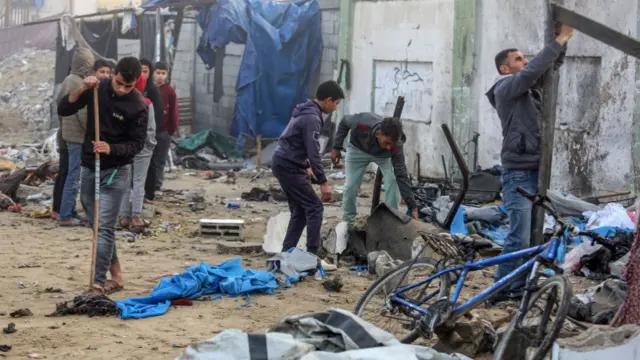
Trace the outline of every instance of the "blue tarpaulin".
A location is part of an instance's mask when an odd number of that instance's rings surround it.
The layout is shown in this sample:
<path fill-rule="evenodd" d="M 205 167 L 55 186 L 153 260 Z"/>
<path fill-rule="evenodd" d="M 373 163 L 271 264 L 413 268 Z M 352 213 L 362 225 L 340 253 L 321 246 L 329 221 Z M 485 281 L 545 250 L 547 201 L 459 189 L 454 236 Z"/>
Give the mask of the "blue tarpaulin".
<path fill-rule="evenodd" d="M 286 3 L 268 0 L 221 0 L 206 10 L 200 11 L 196 19 L 203 30 L 197 52 L 208 68 L 213 68 L 216 49 L 224 46 L 231 42 L 245 45 L 236 86 L 237 96 L 231 129 L 231 133 L 234 137 L 262 135 L 267 138 L 278 138 L 290 119 L 293 108 L 308 99 L 307 88 L 311 77 L 319 63 L 323 49 L 321 29 L 320 8 L 317 0 L 306 0 Z"/>
<path fill-rule="evenodd" d="M 148 296 L 133 298 L 116 302 L 121 311 L 120 318 L 125 319 L 135 319 L 151 317 L 165 314 L 171 305 L 172 300 L 187 298 L 194 299 L 207 295 L 213 295 L 217 294 L 233 296 L 249 295 L 251 293 L 273 294 L 273 290 L 278 288 L 278 283 L 274 274 L 270 272 L 243 269 L 240 257 L 215 265 L 209 265 L 203 262 L 199 265 L 190 267 L 182 274 L 167 278 L 163 278 Z"/>

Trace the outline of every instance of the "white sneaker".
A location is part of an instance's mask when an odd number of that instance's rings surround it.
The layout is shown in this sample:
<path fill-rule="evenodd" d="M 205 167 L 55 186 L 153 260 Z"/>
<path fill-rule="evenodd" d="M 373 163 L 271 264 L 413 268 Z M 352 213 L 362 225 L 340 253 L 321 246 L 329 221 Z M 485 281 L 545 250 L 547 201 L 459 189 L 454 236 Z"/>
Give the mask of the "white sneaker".
<path fill-rule="evenodd" d="M 325 262 L 325 260 L 321 260 L 321 264 L 324 270 L 328 272 L 335 271 L 337 270 L 337 265 L 333 264 L 328 264 L 330 263 Z"/>

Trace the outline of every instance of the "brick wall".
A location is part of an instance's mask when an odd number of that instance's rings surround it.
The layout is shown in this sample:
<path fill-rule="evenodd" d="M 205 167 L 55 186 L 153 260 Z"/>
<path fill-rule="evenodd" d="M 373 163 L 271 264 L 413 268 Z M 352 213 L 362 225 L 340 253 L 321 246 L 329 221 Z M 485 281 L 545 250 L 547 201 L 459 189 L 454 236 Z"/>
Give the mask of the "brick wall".
<path fill-rule="evenodd" d="M 194 98 L 196 111 L 194 119 L 193 131 L 198 131 L 209 128 L 224 134 L 229 134 L 235 105 L 236 95 L 235 88 L 242 55 L 244 51 L 244 45 L 230 44 L 226 47 L 226 53 L 223 63 L 223 96 L 218 102 L 214 102 L 214 80 L 215 68 L 208 72 L 200 59 L 196 54 L 195 65 L 195 82 L 193 76 L 195 47 L 199 38 L 201 31 L 193 19 L 186 19 L 182 27 L 173 70 L 172 81 L 179 97 L 188 96 L 190 86 L 194 84 Z M 312 97 L 315 93 L 315 89 L 320 82 L 332 79 L 338 63 L 339 21 L 339 0 L 320 0 L 324 49 L 319 69 L 313 77 L 309 85 L 309 93 Z"/>

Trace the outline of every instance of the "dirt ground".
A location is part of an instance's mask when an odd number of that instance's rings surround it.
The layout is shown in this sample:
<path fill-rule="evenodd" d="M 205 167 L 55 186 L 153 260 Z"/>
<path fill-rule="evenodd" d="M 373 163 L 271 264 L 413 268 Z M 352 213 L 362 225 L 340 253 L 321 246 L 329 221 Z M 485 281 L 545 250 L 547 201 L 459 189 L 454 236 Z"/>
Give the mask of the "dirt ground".
<path fill-rule="evenodd" d="M 85 316 L 47 317 L 59 302 L 70 300 L 88 287 L 92 233 L 90 228 L 60 229 L 54 220 L 29 217 L 30 208 L 20 214 L 0 213 L 0 312 L 0 328 L 15 322 L 17 333 L 0 335 L 0 345 L 12 345 L 12 349 L 0 357 L 25 358 L 36 353 L 47 359 L 173 359 L 191 342 L 210 338 L 222 331 L 230 328 L 263 332 L 286 316 L 338 308 L 352 311 L 371 281 L 343 267 L 331 275 L 339 274 L 345 284 L 341 293 L 328 293 L 319 282 L 311 279 L 295 284 L 293 288 L 277 291 L 277 295 L 252 295 L 250 307 L 239 307 L 247 302 L 242 298 L 225 298 L 213 301 L 198 301 L 191 307 L 172 308 L 163 316 L 138 320 L 121 320 L 115 317 L 89 318 Z M 197 172 L 183 172 L 178 175 L 169 174 L 164 187 L 170 191 L 154 203 L 156 212 L 152 229 L 164 222 L 180 224 L 178 229 L 165 231 L 158 228 L 153 235 L 131 243 L 119 239 L 117 245 L 126 280 L 125 290 L 110 296 L 115 300 L 148 295 L 163 275 L 182 272 L 187 268 L 202 261 L 217 264 L 236 256 L 219 254 L 213 239 L 196 236 L 200 218 L 241 218 L 245 220 L 245 242 L 262 243 L 269 217 L 288 210 L 286 203 L 250 202 L 243 201 L 240 209 L 226 209 L 223 198 L 237 198 L 255 185 L 266 189 L 277 181 L 269 176 L 250 184 L 248 174 L 238 175 L 236 185 L 206 179 Z M 207 208 L 201 213 L 194 213 L 185 201 L 170 195 L 171 191 L 192 190 L 205 189 Z M 492 283 L 492 274 L 471 273 L 461 296 L 464 300 Z M 339 222 L 339 203 L 325 205 L 324 235 Z M 366 213 L 369 208 L 372 183 L 364 183 L 358 202 L 360 213 Z M 243 256 L 243 266 L 257 270 L 264 270 L 266 255 Z M 22 318 L 10 318 L 9 313 L 22 308 L 29 308 L 35 315 Z M 593 284 L 572 277 L 574 292 Z M 48 293 L 47 288 L 61 289 L 61 293 Z M 51 193 L 51 185 L 42 187 L 44 193 Z M 342 181 L 331 181 L 338 188 Z M 484 355 L 480 360 L 489 359 L 491 355 Z"/>
<path fill-rule="evenodd" d="M 338 270 L 345 283 L 342 293 L 328 294 L 319 282 L 310 279 L 272 296 L 252 296 L 250 307 L 239 308 L 246 300 L 239 298 L 225 298 L 213 301 L 197 302 L 191 307 L 172 308 L 166 315 L 140 320 L 120 320 L 116 318 L 91 318 L 80 316 L 58 318 L 44 317 L 55 310 L 56 303 L 71 299 L 86 289 L 88 283 L 92 234 L 89 228 L 62 229 L 52 219 L 35 219 L 28 216 L 2 212 L 0 216 L 0 295 L 0 326 L 5 327 L 11 322 L 15 322 L 18 332 L 11 334 L 0 334 L 0 345 L 12 345 L 12 351 L 0 354 L 12 358 L 27 358 L 31 354 L 39 354 L 49 359 L 81 358 L 86 359 L 132 359 L 173 358 L 192 341 L 207 339 L 226 329 L 234 328 L 251 331 L 264 331 L 286 316 L 317 311 L 335 307 L 351 310 L 370 281 L 344 269 Z M 236 185 L 220 184 L 198 176 L 180 175 L 176 180 L 166 180 L 165 188 L 175 190 L 204 188 L 207 194 L 208 209 L 199 214 L 192 212 L 186 203 L 172 203 L 170 196 L 156 202 L 155 226 L 164 221 L 182 224 L 180 229 L 157 234 L 134 243 L 118 241 L 117 246 L 126 278 L 126 290 L 111 296 L 114 300 L 149 294 L 161 275 L 180 272 L 201 261 L 215 265 L 236 255 L 220 255 L 210 239 L 189 236 L 198 229 L 197 220 L 201 218 L 244 218 L 247 222 L 245 233 L 246 241 L 262 242 L 268 218 L 287 208 L 286 203 L 243 202 L 240 210 L 228 210 L 221 202 L 222 197 L 235 198 L 255 185 L 265 188 L 276 179 L 269 177 L 250 184 L 248 178 L 238 178 Z M 244 256 L 243 263 L 246 268 L 264 269 L 266 256 Z M 338 222 L 339 207 L 330 204 L 325 211 L 325 227 Z M 9 313 L 22 308 L 29 308 L 35 315 L 23 318 L 10 318 Z M 46 288 L 61 288 L 63 293 L 47 293 Z"/>

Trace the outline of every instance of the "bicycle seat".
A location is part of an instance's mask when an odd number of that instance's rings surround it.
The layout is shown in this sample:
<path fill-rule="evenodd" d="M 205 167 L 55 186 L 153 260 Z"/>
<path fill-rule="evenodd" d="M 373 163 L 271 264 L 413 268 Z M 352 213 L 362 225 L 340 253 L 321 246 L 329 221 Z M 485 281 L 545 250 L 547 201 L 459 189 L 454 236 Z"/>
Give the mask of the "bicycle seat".
<path fill-rule="evenodd" d="M 492 243 L 488 241 L 466 240 L 460 240 L 459 243 L 460 246 L 470 249 L 478 250 L 492 248 L 493 244 Z"/>

